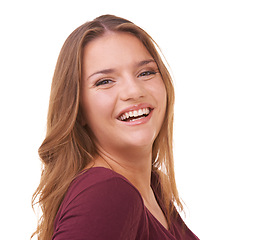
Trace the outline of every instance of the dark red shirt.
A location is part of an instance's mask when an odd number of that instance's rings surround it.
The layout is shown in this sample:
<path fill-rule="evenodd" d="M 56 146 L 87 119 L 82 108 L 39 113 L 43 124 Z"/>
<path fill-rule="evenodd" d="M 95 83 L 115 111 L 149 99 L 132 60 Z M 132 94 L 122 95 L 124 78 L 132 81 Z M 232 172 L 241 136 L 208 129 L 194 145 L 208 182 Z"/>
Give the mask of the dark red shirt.
<path fill-rule="evenodd" d="M 112 170 L 101 167 L 96 167 L 88 170 L 77 177 L 72 183 L 67 192 L 55 218 L 53 240 L 149 240 L 199 240 L 188 228 L 179 216 L 172 221 L 169 231 L 152 215 L 144 205 L 143 200 L 138 190 L 125 178 Z"/>

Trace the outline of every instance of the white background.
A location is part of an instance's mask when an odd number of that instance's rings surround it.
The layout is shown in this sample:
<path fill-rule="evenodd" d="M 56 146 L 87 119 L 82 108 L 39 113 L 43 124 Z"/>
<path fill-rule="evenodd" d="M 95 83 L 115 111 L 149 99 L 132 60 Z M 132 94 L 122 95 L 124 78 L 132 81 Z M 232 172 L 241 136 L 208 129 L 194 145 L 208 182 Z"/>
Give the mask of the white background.
<path fill-rule="evenodd" d="M 170 66 L 174 77 L 176 93 L 175 141 L 176 176 L 180 194 L 187 206 L 185 222 L 201 240 L 272 239 L 272 196 L 271 192 L 272 126 L 272 16 L 271 1 L 257 0 L 231 0 L 225 1 L 213 0 L 161 1 L 157 0 L 131 1 L 114 0 L 82 1 L 13 1 L 0 2 L 0 71 L 1 75 L 0 96 L 1 111 L 0 138 L 1 155 L 0 182 L 1 203 L 0 208 L 0 239 L 28 239 L 35 228 L 37 219 L 31 208 L 31 196 L 38 184 L 40 175 L 40 165 L 37 150 L 43 139 L 45 131 L 47 109 L 51 80 L 59 51 L 65 39 L 79 25 L 102 14 L 110 13 L 129 19 L 149 32 L 160 46 Z"/>

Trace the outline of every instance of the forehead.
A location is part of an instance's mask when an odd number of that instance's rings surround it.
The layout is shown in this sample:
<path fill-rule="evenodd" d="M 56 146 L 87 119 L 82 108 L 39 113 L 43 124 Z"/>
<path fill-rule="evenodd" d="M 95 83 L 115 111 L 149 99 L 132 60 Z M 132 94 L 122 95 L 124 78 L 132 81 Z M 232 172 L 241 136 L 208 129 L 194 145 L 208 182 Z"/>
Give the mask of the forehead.
<path fill-rule="evenodd" d="M 111 68 L 123 67 L 131 65 L 144 60 L 152 58 L 150 54 L 146 48 L 140 40 L 133 35 L 128 33 L 122 33 L 110 32 L 90 42 L 85 46 L 83 56 L 83 67 L 89 69 L 93 70 L 98 70 L 102 67 Z"/>

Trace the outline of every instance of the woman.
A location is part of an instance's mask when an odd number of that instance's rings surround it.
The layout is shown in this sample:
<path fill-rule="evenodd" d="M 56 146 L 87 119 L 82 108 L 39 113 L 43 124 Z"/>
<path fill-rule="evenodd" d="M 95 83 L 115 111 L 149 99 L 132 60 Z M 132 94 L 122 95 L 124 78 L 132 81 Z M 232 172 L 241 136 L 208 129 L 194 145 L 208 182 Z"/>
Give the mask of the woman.
<path fill-rule="evenodd" d="M 82 25 L 69 36 L 61 50 L 53 78 L 49 107 L 46 138 L 38 151 L 44 166 L 40 184 L 33 196 L 33 202 L 37 197 L 43 212 L 36 233 L 41 240 L 94 239 L 99 240 L 110 239 L 126 240 L 135 239 L 198 239 L 187 227 L 179 216 L 174 204 L 182 211 L 183 207 L 179 198 L 175 182 L 172 148 L 173 116 L 174 92 L 170 76 L 150 36 L 140 28 L 127 20 L 110 15 L 104 15 Z"/>

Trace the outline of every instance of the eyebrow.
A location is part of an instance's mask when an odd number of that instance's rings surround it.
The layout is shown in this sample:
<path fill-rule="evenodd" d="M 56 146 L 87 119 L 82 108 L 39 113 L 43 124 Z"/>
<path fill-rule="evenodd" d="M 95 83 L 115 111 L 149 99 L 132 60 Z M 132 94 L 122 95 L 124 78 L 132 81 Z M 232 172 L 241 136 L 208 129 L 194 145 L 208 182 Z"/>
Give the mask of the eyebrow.
<path fill-rule="evenodd" d="M 115 69 L 111 68 L 107 69 L 104 69 L 96 72 L 87 77 L 87 79 L 88 79 L 94 76 L 94 75 L 101 74 L 107 74 L 115 72 Z M 136 67 L 140 67 L 148 64 L 152 62 L 155 63 L 156 63 L 154 59 L 147 59 L 149 60 L 144 60 L 139 62 L 136 64 L 135 65 Z"/>
<path fill-rule="evenodd" d="M 135 65 L 138 67 L 139 67 L 149 64 L 150 62 L 154 62 L 155 64 L 155 60 L 153 59 L 148 59 L 150 60 L 145 60 L 141 61 Z"/>

